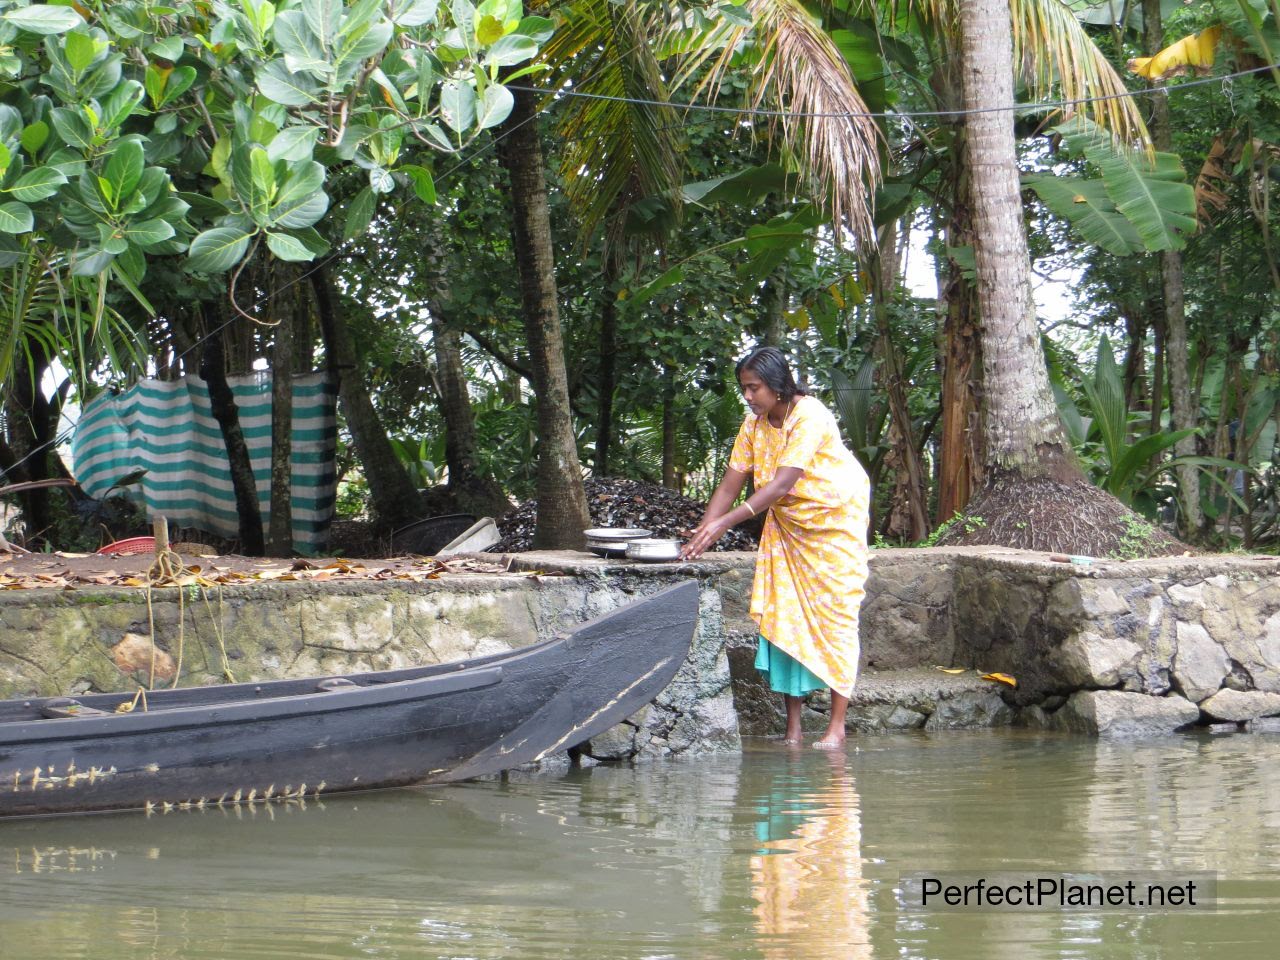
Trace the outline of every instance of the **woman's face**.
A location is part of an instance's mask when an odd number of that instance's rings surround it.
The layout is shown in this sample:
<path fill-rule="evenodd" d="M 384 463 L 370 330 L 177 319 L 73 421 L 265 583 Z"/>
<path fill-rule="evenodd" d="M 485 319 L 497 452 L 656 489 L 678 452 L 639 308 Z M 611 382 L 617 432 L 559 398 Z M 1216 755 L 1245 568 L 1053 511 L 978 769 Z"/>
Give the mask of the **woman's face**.
<path fill-rule="evenodd" d="M 768 413 L 780 402 L 780 396 L 768 387 L 756 372 L 748 368 L 742 370 L 739 376 L 740 387 L 744 398 L 752 413 L 759 415 Z"/>

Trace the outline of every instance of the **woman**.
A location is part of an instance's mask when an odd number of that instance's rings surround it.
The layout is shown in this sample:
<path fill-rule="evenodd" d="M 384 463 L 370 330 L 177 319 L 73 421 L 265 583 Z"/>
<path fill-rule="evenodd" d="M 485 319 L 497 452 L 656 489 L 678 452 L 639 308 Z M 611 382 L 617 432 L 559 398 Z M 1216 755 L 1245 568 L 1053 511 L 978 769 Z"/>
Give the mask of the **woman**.
<path fill-rule="evenodd" d="M 870 492 L 867 475 L 841 440 L 835 419 L 822 403 L 799 388 L 782 353 L 775 347 L 760 347 L 740 360 L 735 370 L 750 412 L 740 428 L 725 475 L 709 502 L 704 518 L 682 551 L 684 558 L 697 558 L 733 526 L 761 513 L 767 513 L 756 566 L 750 611 L 760 630 L 756 667 L 766 674 L 772 689 L 784 695 L 787 721 L 784 742 L 795 744 L 801 741 L 801 711 L 805 694 L 825 686 L 831 689 L 831 713 L 827 731 L 814 747 L 838 750 L 845 741 L 845 715 L 856 677 L 859 656 L 858 619 L 867 573 L 866 533 Z M 751 473 L 756 489 L 740 506 L 733 506 Z"/>

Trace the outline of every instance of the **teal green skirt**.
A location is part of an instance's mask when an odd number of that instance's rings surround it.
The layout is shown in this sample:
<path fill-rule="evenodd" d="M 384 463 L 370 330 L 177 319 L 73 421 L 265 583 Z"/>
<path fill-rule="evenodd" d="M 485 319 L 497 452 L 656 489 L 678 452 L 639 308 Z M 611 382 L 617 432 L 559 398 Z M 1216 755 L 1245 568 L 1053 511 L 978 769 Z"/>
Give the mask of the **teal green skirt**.
<path fill-rule="evenodd" d="M 791 696 L 803 696 L 811 691 L 828 687 L 827 683 L 818 677 L 804 665 L 770 643 L 761 634 L 758 638 L 758 650 L 754 665 L 767 678 L 771 691 Z"/>

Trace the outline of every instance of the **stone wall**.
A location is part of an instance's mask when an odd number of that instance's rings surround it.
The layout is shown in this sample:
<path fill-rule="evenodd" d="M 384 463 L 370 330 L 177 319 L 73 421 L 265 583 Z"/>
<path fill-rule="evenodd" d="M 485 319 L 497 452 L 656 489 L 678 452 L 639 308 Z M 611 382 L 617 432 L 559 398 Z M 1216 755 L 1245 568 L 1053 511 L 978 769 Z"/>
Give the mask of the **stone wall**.
<path fill-rule="evenodd" d="M 141 589 L 105 588 L 65 591 L 0 591 L 0 699 L 92 692 L 132 692 L 140 685 L 168 686 L 179 672 L 182 685 L 291 678 L 388 669 L 481 656 L 529 645 L 663 587 L 670 579 L 458 574 L 427 582 L 355 581 L 333 583 L 271 582 L 206 591 L 172 588 L 152 590 L 150 603 Z M 720 596 L 711 584 L 703 582 L 700 622 L 690 655 L 668 690 L 637 716 L 585 747 L 586 756 L 602 759 L 644 758 L 738 746 L 738 733 L 724 644 Z"/>
<path fill-rule="evenodd" d="M 643 758 L 737 745 L 739 729 L 754 734 L 778 728 L 781 701 L 759 686 L 754 669 L 755 627 L 748 614 L 754 554 L 711 554 L 696 563 L 635 565 L 565 551 L 510 555 L 508 575 L 459 574 L 428 582 L 263 583 L 208 593 L 154 590 L 150 613 L 143 591 L 117 588 L 0 592 L 0 698 L 97 690 L 130 691 L 149 680 L 154 622 L 156 684 L 168 683 L 181 665 L 182 684 L 222 683 L 225 664 L 237 681 L 321 675 L 453 660 L 524 646 L 679 580 L 695 577 L 702 583 L 700 625 L 691 656 L 668 691 L 647 709 L 587 746 L 586 758 Z M 1042 554 L 995 548 L 874 551 L 862 618 L 861 673 L 849 720 L 857 730 L 983 726 L 1022 722 L 1090 734 L 1129 735 L 1169 730 L 1195 722 L 1261 726 L 1280 713 L 1280 559 L 1222 556 L 1079 566 L 1054 562 Z M 1016 689 L 979 679 L 991 670 L 1017 677 Z M 809 721 L 822 723 L 823 698 L 814 697 Z M 940 666 L 965 670 L 957 677 L 935 669 Z"/>
<path fill-rule="evenodd" d="M 1020 680 L 1012 702 L 1029 708 L 1025 720 L 1058 729 L 1123 734 L 1181 726 L 1195 721 L 1241 723 L 1280 713 L 1280 561 L 1267 557 L 1229 556 L 1171 558 L 1136 562 L 1103 562 L 1085 567 L 1051 563 L 1040 555 L 964 559 L 956 564 L 953 621 L 956 664 L 1010 672 Z"/>

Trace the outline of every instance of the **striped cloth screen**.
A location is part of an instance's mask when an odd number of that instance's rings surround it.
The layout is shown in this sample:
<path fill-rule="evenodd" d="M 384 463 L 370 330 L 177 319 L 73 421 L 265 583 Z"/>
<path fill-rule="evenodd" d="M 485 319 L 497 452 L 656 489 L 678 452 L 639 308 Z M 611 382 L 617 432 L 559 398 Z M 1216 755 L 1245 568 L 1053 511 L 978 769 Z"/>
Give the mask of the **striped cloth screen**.
<path fill-rule="evenodd" d="M 229 539 L 239 536 L 238 517 L 226 449 L 219 423 L 213 418 L 207 384 L 197 377 L 171 381 L 145 380 L 118 394 L 99 397 L 85 408 L 75 430 L 72 446 L 73 473 L 87 494 L 101 499 L 114 483 L 139 467 L 148 471 L 139 485 L 119 490 L 144 502 L 148 516 L 163 516 L 179 526 L 197 528 Z M 336 389 L 325 373 L 314 373 L 294 378 L 292 432 L 292 529 L 295 549 L 305 554 L 323 551 L 336 501 Z M 228 378 L 239 412 L 239 420 L 249 450 L 264 531 L 270 515 L 271 374 L 266 372 Z"/>

